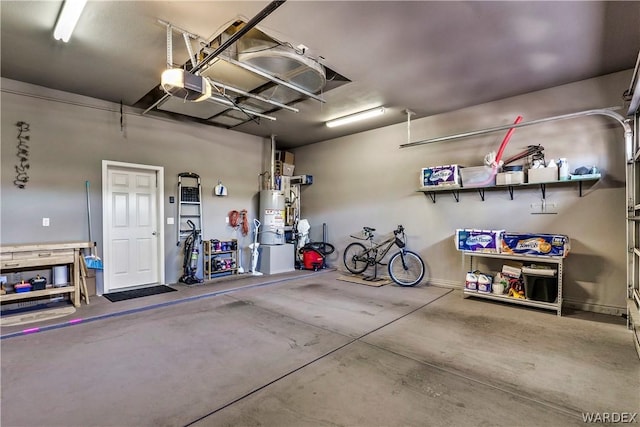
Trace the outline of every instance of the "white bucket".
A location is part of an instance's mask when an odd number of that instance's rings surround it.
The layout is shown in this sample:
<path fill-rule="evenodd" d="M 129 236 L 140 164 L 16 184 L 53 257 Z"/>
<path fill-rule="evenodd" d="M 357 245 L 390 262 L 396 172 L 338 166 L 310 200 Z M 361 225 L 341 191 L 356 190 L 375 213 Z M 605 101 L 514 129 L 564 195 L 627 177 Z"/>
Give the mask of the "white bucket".
<path fill-rule="evenodd" d="M 68 272 L 68 266 L 64 265 L 58 266 L 53 267 L 52 277 L 52 281 L 53 285 L 64 285 L 69 283 Z"/>

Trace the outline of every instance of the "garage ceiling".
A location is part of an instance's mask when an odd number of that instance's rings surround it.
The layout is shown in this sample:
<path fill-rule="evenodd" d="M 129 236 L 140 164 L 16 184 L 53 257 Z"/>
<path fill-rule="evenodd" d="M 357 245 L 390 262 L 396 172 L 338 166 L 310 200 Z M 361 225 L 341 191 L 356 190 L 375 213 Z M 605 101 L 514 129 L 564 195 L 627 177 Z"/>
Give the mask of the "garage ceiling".
<path fill-rule="evenodd" d="M 161 73 L 167 68 L 167 37 L 165 21 L 198 37 L 192 40 L 193 50 L 213 49 L 231 27 L 246 24 L 271 3 L 266 1 L 89 1 L 68 44 L 54 40 L 52 34 L 62 1 L 5 1 L 0 2 L 1 22 L 1 77 L 124 104 L 147 114 L 199 121 L 265 137 L 275 134 L 279 147 L 292 148 L 405 121 L 409 109 L 415 119 L 624 70 L 634 68 L 640 45 L 640 1 L 529 2 L 325 1 L 286 1 L 256 25 L 255 31 L 282 47 L 299 51 L 298 45 L 305 45 L 303 56 L 327 69 L 327 85 L 314 94 L 324 102 L 305 96 L 290 96 L 283 87 L 261 79 L 250 72 L 224 63 L 208 71 L 216 81 L 257 80 L 248 90 L 266 98 L 279 99 L 298 113 L 244 97 L 234 98 L 247 108 L 258 108 L 277 120 L 250 120 L 242 112 L 208 102 L 193 106 L 172 97 L 149 109 L 164 94 L 159 87 Z M 326 128 L 324 121 L 378 106 L 387 106 L 387 113 L 375 119 L 338 128 Z M 181 34 L 173 32 L 173 65 L 190 67 L 189 54 Z M 232 57 L 238 52 L 239 41 L 224 53 Z"/>

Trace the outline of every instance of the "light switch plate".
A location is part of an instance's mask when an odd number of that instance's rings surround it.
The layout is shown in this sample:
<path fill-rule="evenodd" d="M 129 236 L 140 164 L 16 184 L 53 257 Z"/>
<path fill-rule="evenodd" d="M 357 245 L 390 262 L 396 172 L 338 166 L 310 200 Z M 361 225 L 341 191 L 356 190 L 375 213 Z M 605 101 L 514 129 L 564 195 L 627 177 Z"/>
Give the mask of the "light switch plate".
<path fill-rule="evenodd" d="M 42 226 L 45 227 L 49 227 L 50 225 L 50 218 L 42 218 Z"/>
<path fill-rule="evenodd" d="M 174 218 L 172 217 L 167 217 L 167 225 L 173 225 L 174 223 Z"/>

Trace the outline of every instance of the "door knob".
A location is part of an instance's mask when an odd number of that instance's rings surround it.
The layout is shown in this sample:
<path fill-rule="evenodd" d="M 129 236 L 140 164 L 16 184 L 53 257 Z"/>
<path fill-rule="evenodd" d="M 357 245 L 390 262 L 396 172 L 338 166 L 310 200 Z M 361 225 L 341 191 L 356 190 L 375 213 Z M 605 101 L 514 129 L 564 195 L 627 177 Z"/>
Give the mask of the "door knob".
<path fill-rule="evenodd" d="M 157 233 L 155 230 L 153 233 L 152 231 L 152 235 L 155 235 L 153 236 L 157 235 Z"/>

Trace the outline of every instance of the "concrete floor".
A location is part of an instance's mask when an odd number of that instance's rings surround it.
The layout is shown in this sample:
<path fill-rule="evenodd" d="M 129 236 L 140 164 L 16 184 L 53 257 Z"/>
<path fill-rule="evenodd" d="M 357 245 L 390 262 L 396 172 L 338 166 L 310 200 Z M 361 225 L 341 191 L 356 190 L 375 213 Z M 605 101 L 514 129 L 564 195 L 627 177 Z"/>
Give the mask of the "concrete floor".
<path fill-rule="evenodd" d="M 405 288 L 389 285 L 379 288 L 338 281 L 339 272 L 325 270 L 320 272 L 296 272 L 275 276 L 251 277 L 194 287 L 178 286 L 178 292 L 114 303 L 98 296 L 73 315 L 84 320 L 71 326 L 66 318 L 41 324 L 42 332 L 24 335 L 19 332 L 26 327 L 3 327 L 1 346 L 1 426 L 472 426 L 567 426 L 584 424 L 582 413 L 640 413 L 640 365 L 630 333 L 620 319 L 572 312 L 560 318 L 550 312 L 462 297 L 460 291 L 428 286 Z"/>

